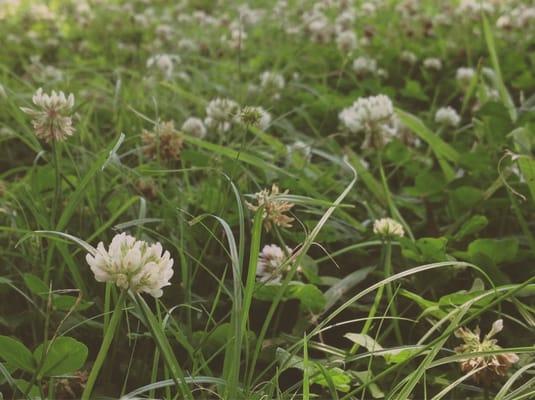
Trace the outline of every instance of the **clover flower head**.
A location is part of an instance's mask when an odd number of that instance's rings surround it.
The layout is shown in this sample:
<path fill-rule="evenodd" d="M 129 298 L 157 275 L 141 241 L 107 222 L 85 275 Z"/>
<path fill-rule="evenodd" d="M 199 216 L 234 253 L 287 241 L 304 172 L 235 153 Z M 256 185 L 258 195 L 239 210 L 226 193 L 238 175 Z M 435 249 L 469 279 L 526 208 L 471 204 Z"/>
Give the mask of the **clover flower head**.
<path fill-rule="evenodd" d="M 267 189 L 257 192 L 254 196 L 257 204 L 246 202 L 247 207 L 251 210 L 255 212 L 261 207 L 265 207 L 263 209 L 264 226 L 267 232 L 269 231 L 275 226 L 290 228 L 294 219 L 285 214 L 295 205 L 293 203 L 277 198 L 281 195 L 288 194 L 288 190 L 281 193 L 277 184 L 273 184 L 271 190 Z"/>
<path fill-rule="evenodd" d="M 400 58 L 403 62 L 410 65 L 414 65 L 418 60 L 417 56 L 413 52 L 406 50 L 401 53 Z"/>
<path fill-rule="evenodd" d="M 239 121 L 243 124 L 247 126 L 251 126 L 256 127 L 264 131 L 267 129 L 271 121 L 271 115 L 261 107 L 256 107 L 246 106 L 241 109 L 239 115 Z"/>
<path fill-rule="evenodd" d="M 283 269 L 282 267 L 285 262 L 291 257 L 292 249 L 286 246 L 286 252 L 284 252 L 282 248 L 274 244 L 264 246 L 258 257 L 256 276 L 258 281 L 271 284 L 278 284 L 286 273 L 290 271 L 292 267 L 292 263 L 290 261 Z"/>
<path fill-rule="evenodd" d="M 21 106 L 21 110 L 33 118 L 32 124 L 37 137 L 47 142 L 62 141 L 73 134 L 75 130 L 72 124 L 71 112 L 75 101 L 73 94 L 65 95 L 62 91 L 58 92 L 53 91 L 50 95 L 44 93 L 42 88 L 39 88 L 32 98 L 33 103 L 39 108 L 38 110 Z"/>
<path fill-rule="evenodd" d="M 355 12 L 351 9 L 347 9 L 340 13 L 336 18 L 335 22 L 336 28 L 338 32 L 345 31 L 349 31 L 353 29 L 356 17 Z"/>
<path fill-rule="evenodd" d="M 181 129 L 184 133 L 200 138 L 204 138 L 207 132 L 203 122 L 201 119 L 194 117 L 189 117 L 182 125 Z"/>
<path fill-rule="evenodd" d="M 345 31 L 338 32 L 336 38 L 336 43 L 339 50 L 343 52 L 347 53 L 351 52 L 357 48 L 358 43 L 356 34 L 352 31 L 348 30 L 343 30 Z"/>
<path fill-rule="evenodd" d="M 440 59 L 436 58 L 426 58 L 423 62 L 423 64 L 424 68 L 429 70 L 440 71 L 442 68 L 442 62 Z"/>
<path fill-rule="evenodd" d="M 362 56 L 357 58 L 353 62 L 353 69 L 357 75 L 363 76 L 364 75 L 373 75 L 377 73 L 378 69 L 377 60 L 367 57 Z"/>
<path fill-rule="evenodd" d="M 172 76 L 175 64 L 180 63 L 181 61 L 180 57 L 176 55 L 162 54 L 158 54 L 153 56 L 148 59 L 146 64 L 147 68 L 155 68 L 161 72 L 166 79 L 168 79 Z"/>
<path fill-rule="evenodd" d="M 435 121 L 439 124 L 454 127 L 458 126 L 461 120 L 461 118 L 455 109 L 449 106 L 443 107 L 438 109 L 435 115 Z"/>
<path fill-rule="evenodd" d="M 473 370 L 483 368 L 471 377 L 477 384 L 490 385 L 496 377 L 505 376 L 509 368 L 515 363 L 519 361 L 519 357 L 514 353 L 504 353 L 485 356 L 477 356 L 464 359 L 460 361 L 460 366 L 463 373 L 468 373 Z M 494 322 L 491 329 L 488 334 L 484 336 L 483 340 L 481 339 L 479 326 L 473 331 L 467 328 L 462 327 L 455 331 L 455 336 L 463 340 L 464 343 L 454 349 L 457 354 L 484 352 L 500 350 L 501 348 L 493 337 L 503 330 L 503 320 L 499 319 Z"/>
<path fill-rule="evenodd" d="M 299 154 L 304 160 L 309 161 L 311 157 L 312 153 L 312 149 L 311 145 L 304 142 L 300 140 L 298 140 L 286 146 L 287 154 L 290 161 L 294 154 Z"/>
<path fill-rule="evenodd" d="M 490 2 L 484 2 L 477 0 L 461 0 L 456 10 L 457 14 L 463 16 L 467 16 L 471 18 L 478 18 L 483 13 L 493 13 L 495 10 L 495 6 Z"/>
<path fill-rule="evenodd" d="M 223 98 L 217 98 L 210 101 L 206 108 L 206 117 L 204 122 L 207 127 L 215 130 L 219 133 L 227 132 L 231 127 L 239 111 L 239 105 L 234 100 Z"/>
<path fill-rule="evenodd" d="M 147 293 L 157 298 L 163 295 L 162 287 L 170 285 L 169 281 L 173 274 L 173 261 L 168 251 L 163 252 L 161 243 L 149 244 L 124 233 L 115 235 L 107 250 L 102 242 L 99 243 L 95 253 L 86 255 L 86 260 L 95 276 L 97 282 L 111 282 L 123 289 L 129 289 L 137 293 Z"/>
<path fill-rule="evenodd" d="M 392 102 L 386 95 L 379 95 L 370 97 L 360 98 L 350 106 L 344 109 L 339 114 L 339 119 L 342 125 L 351 133 L 365 133 L 366 137 L 362 145 L 363 148 L 381 148 L 391 139 L 396 132 L 397 125 Z"/>
<path fill-rule="evenodd" d="M 275 100 L 280 99 L 280 92 L 285 88 L 286 82 L 284 76 L 276 72 L 272 71 L 264 71 L 260 76 L 260 87 L 269 95 Z"/>
<path fill-rule="evenodd" d="M 146 157 L 155 159 L 159 156 L 160 158 L 168 161 L 180 159 L 180 155 L 183 147 L 183 137 L 181 133 L 175 130 L 174 123 L 173 121 L 168 121 L 166 122 L 157 122 L 152 132 L 150 131 L 144 130 L 142 134 L 143 150 Z"/>
<path fill-rule="evenodd" d="M 373 229 L 374 234 L 380 235 L 385 238 L 402 237 L 404 236 L 404 230 L 402 225 L 398 222 L 393 219 L 389 218 L 382 218 L 374 222 Z"/>
<path fill-rule="evenodd" d="M 456 74 L 456 79 L 459 84 L 463 87 L 467 87 L 470 83 L 475 74 L 475 70 L 473 68 L 467 67 L 461 67 L 457 69 Z"/>

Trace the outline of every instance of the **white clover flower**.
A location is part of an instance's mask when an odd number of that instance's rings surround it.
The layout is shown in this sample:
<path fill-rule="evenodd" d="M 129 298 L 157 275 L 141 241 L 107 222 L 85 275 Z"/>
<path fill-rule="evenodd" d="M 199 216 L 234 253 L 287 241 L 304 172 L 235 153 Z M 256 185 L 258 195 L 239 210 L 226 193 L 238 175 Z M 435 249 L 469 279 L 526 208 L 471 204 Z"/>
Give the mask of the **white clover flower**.
<path fill-rule="evenodd" d="M 234 100 L 219 98 L 210 101 L 206 108 L 206 117 L 204 122 L 207 127 L 215 130 L 220 133 L 227 132 L 231 127 L 232 123 L 235 119 L 239 111 L 239 105 Z"/>
<path fill-rule="evenodd" d="M 402 52 L 400 56 L 401 61 L 402 61 L 410 65 L 414 65 L 417 61 L 418 60 L 416 55 L 412 52 L 406 50 Z"/>
<path fill-rule="evenodd" d="M 278 245 L 273 244 L 264 246 L 258 257 L 256 276 L 258 281 L 271 284 L 279 284 L 285 274 L 291 270 L 292 266 L 291 262 L 287 264 L 285 268 L 281 268 L 284 263 L 288 260 L 292 253 L 292 249 L 286 246 L 286 254 Z M 298 267 L 297 270 L 299 271 L 302 269 Z"/>
<path fill-rule="evenodd" d="M 511 10 L 511 19 L 515 27 L 518 29 L 528 28 L 528 27 L 532 26 L 535 20 L 535 6 L 528 6 L 523 4 Z"/>
<path fill-rule="evenodd" d="M 374 222 L 373 229 L 374 234 L 389 238 L 396 237 L 404 237 L 404 229 L 400 223 L 390 218 L 382 218 Z"/>
<path fill-rule="evenodd" d="M 436 58 L 427 58 L 423 61 L 423 65 L 425 69 L 439 71 L 442 69 L 442 62 L 440 59 Z"/>
<path fill-rule="evenodd" d="M 357 38 L 356 34 L 352 31 L 342 31 L 337 34 L 336 41 L 339 50 L 343 52 L 349 53 L 356 49 L 357 45 Z"/>
<path fill-rule="evenodd" d="M 246 3 L 238 7 L 238 11 L 240 16 L 240 19 L 243 24 L 247 26 L 252 26 L 256 25 L 264 18 L 265 14 L 265 10 L 259 9 L 254 9 L 250 8 Z"/>
<path fill-rule="evenodd" d="M 268 94 L 274 99 L 280 98 L 280 93 L 284 88 L 286 84 L 284 77 L 280 74 L 276 72 L 270 71 L 264 71 L 260 76 L 260 87 Z"/>
<path fill-rule="evenodd" d="M 164 252 L 160 242 L 150 245 L 146 242 L 139 240 L 125 233 L 115 235 L 107 251 L 101 241 L 98 245 L 95 254 L 86 254 L 86 260 L 98 282 L 111 282 L 123 289 L 129 289 L 137 293 L 145 292 L 156 298 L 161 297 L 163 293 L 162 288 L 170 285 L 169 281 L 173 274 L 173 262 L 168 251 Z"/>
<path fill-rule="evenodd" d="M 239 122 L 247 126 L 253 126 L 265 131 L 268 127 L 271 122 L 271 115 L 261 107 L 246 106 L 240 110 L 238 118 Z"/>
<path fill-rule="evenodd" d="M 40 87 L 32 98 L 33 103 L 41 109 L 35 110 L 31 108 L 21 107 L 22 111 L 33 117 L 32 123 L 37 137 L 47 142 L 64 140 L 75 132 L 70 114 L 74 105 L 74 95 L 70 94 L 66 97 L 64 93 L 52 91 L 51 95 L 44 93 Z"/>
<path fill-rule="evenodd" d="M 307 24 L 307 28 L 310 34 L 311 40 L 316 43 L 326 43 L 330 41 L 333 34 L 333 28 L 328 19 L 324 14 L 318 14 Z"/>
<path fill-rule="evenodd" d="M 243 27 L 239 26 L 235 26 L 230 28 L 229 36 L 225 35 L 221 36 L 221 41 L 227 45 L 230 49 L 236 50 L 243 49 L 246 40 L 248 36 Z"/>
<path fill-rule="evenodd" d="M 495 11 L 495 7 L 492 3 L 488 1 L 474 0 L 461 0 L 461 1 L 456 11 L 458 15 L 463 16 L 467 16 L 471 18 L 478 18 L 483 13 L 487 13 L 491 14 Z"/>
<path fill-rule="evenodd" d="M 438 109 L 435 115 L 435 121 L 439 124 L 455 127 L 459 125 L 461 119 L 459 115 L 456 110 L 449 106 L 443 107 Z"/>
<path fill-rule="evenodd" d="M 198 118 L 194 117 L 189 117 L 183 124 L 181 128 L 183 132 L 196 137 L 200 138 L 204 138 L 207 132 L 202 120 Z"/>
<path fill-rule="evenodd" d="M 339 113 L 339 120 L 346 129 L 352 133 L 365 133 L 366 136 L 362 148 L 381 148 L 389 141 L 396 132 L 396 127 L 397 123 L 394 113 L 393 105 L 390 99 L 384 95 L 380 95 L 361 98 L 354 102 L 352 106 L 344 109 Z"/>
<path fill-rule="evenodd" d="M 366 2 L 361 5 L 360 10 L 361 14 L 367 16 L 373 16 L 377 11 L 377 6 L 372 2 Z"/>
<path fill-rule="evenodd" d="M 336 29 L 338 32 L 345 31 L 353 30 L 356 17 L 355 13 L 351 10 L 345 10 L 337 16 L 335 22 Z"/>
<path fill-rule="evenodd" d="M 365 75 L 369 74 L 371 75 L 376 74 L 378 69 L 376 60 L 368 57 L 361 56 L 355 59 L 352 66 L 353 70 L 359 75 Z"/>
<path fill-rule="evenodd" d="M 288 161 L 291 161 L 292 156 L 295 154 L 299 154 L 307 161 L 309 161 L 311 157 L 312 153 L 312 147 L 308 144 L 300 140 L 298 140 L 293 143 L 286 146 L 287 153 L 288 155 Z"/>
<path fill-rule="evenodd" d="M 161 39 L 167 41 L 171 40 L 174 34 L 174 30 L 172 26 L 163 23 L 156 26 L 155 31 L 156 36 L 157 36 Z"/>
<path fill-rule="evenodd" d="M 178 48 L 183 51 L 190 52 L 197 52 L 199 49 L 199 45 L 194 41 L 188 38 L 183 38 L 179 40 L 178 44 Z"/>
<path fill-rule="evenodd" d="M 457 69 L 456 74 L 456 79 L 459 84 L 463 87 L 467 87 L 470 83 L 475 74 L 475 70 L 473 68 L 467 67 L 461 67 Z"/>
<path fill-rule="evenodd" d="M 153 67 L 158 69 L 164 76 L 167 79 L 171 78 L 174 68 L 175 64 L 181 62 L 181 58 L 177 55 L 161 54 L 153 56 L 148 59 L 146 65 L 148 69 Z"/>
<path fill-rule="evenodd" d="M 512 28 L 513 26 L 513 22 L 510 15 L 502 15 L 497 19 L 496 23 L 496 27 L 500 29 L 504 29 L 508 30 Z"/>

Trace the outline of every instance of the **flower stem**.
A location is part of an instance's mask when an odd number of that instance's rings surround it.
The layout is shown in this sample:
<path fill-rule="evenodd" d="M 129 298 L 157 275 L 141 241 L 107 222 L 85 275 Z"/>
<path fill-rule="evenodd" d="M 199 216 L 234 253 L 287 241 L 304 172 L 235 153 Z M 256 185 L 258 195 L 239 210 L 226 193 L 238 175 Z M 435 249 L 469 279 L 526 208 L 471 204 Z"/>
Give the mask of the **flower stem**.
<path fill-rule="evenodd" d="M 389 282 L 386 286 L 387 298 L 390 305 L 392 315 L 394 318 L 393 322 L 394 324 L 394 331 L 399 344 L 402 345 L 402 337 L 399 325 L 397 308 L 396 304 L 393 300 L 393 295 L 392 284 Z M 386 247 L 385 251 L 384 268 L 385 279 L 389 277 L 393 274 L 391 257 L 392 251 L 392 246 L 391 241 L 392 240 L 388 239 L 385 245 Z"/>
<path fill-rule="evenodd" d="M 52 217 L 51 226 L 55 226 L 57 223 L 56 219 L 58 214 L 58 210 L 60 205 L 61 199 L 60 200 L 61 194 L 61 180 L 60 167 L 61 149 L 58 143 L 54 141 L 52 143 L 52 149 L 54 161 L 55 181 L 55 186 L 54 203 L 52 206 Z"/>
<path fill-rule="evenodd" d="M 373 303 L 368 314 L 368 316 L 360 334 L 365 335 L 369 332 L 373 319 L 376 314 L 382 299 L 385 288 L 385 285 L 381 285 L 378 289 Z M 384 265 L 385 275 L 384 279 L 386 277 L 387 267 L 389 263 L 388 259 L 390 258 L 391 244 L 389 240 L 383 244 L 382 261 Z M 354 344 L 350 350 L 350 354 L 355 354 L 359 347 L 359 344 Z"/>
<path fill-rule="evenodd" d="M 126 295 L 126 291 L 122 290 L 108 325 L 108 328 L 103 339 L 100 349 L 89 376 L 81 398 L 83 400 L 89 400 L 95 383 L 101 368 L 105 360 L 116 330 L 120 322 Z"/>

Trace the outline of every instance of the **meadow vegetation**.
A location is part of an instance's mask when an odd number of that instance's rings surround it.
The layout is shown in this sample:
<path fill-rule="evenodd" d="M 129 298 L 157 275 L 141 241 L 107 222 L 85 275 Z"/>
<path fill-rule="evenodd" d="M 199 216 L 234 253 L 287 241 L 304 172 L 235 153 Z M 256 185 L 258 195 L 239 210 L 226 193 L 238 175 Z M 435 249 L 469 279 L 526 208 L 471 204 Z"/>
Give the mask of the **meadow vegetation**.
<path fill-rule="evenodd" d="M 535 7 L 528 0 L 255 0 L 132 0 L 0 0 L 0 397 L 4 399 L 336 399 L 466 399 L 524 400 L 535 399 Z"/>

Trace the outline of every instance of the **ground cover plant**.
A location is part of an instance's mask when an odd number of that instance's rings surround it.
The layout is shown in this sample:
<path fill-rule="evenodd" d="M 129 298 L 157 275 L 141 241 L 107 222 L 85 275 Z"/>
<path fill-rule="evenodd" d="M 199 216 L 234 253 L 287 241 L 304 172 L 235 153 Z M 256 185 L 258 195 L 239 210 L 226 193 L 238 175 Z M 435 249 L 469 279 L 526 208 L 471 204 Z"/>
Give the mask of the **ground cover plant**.
<path fill-rule="evenodd" d="M 535 51 L 535 8 L 530 1 L 322 0 L 42 1 L 0 0 L 0 395 L 6 399 L 338 399 L 480 399 L 515 400 L 535 398 Z"/>

